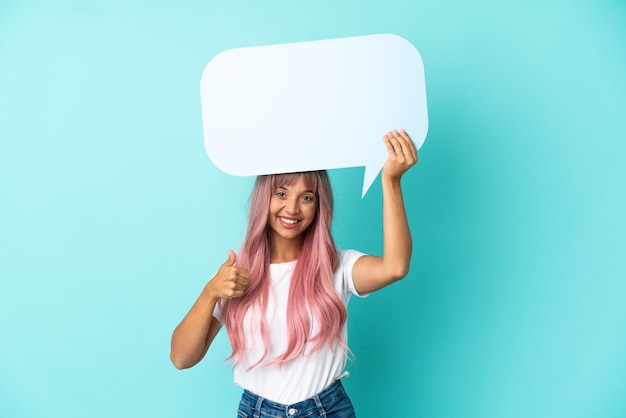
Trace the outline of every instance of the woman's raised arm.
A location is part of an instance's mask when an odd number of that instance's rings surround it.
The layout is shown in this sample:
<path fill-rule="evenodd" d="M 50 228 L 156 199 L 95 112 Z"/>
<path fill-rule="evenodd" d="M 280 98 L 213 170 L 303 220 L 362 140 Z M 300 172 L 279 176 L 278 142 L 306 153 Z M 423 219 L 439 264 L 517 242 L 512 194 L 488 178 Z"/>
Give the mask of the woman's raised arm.
<path fill-rule="evenodd" d="M 358 259 L 354 266 L 352 274 L 355 287 L 359 294 L 369 293 L 380 289 L 404 277 L 408 274 L 412 248 L 412 241 L 402 195 L 401 178 L 418 160 L 417 151 L 408 134 L 403 129 L 399 132 L 394 130 L 389 132 L 383 137 L 389 156 L 382 170 L 383 212 L 384 243 L 382 257 L 366 255 Z"/>

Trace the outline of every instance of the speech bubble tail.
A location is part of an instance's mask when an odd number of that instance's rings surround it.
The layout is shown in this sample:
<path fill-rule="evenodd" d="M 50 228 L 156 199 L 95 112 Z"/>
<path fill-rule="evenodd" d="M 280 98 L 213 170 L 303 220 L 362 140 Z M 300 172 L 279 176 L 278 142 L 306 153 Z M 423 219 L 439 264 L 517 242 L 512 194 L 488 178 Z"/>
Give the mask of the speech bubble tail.
<path fill-rule="evenodd" d="M 384 163 L 382 164 L 374 164 L 365 166 L 365 170 L 363 183 L 362 194 L 361 198 L 363 199 L 369 189 L 375 180 L 381 170 Z"/>

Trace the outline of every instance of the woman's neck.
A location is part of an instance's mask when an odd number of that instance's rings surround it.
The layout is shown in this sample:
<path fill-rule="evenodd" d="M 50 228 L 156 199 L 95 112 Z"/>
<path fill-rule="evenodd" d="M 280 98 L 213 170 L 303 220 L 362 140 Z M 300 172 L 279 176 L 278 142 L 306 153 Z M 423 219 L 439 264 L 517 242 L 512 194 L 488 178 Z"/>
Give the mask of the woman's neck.
<path fill-rule="evenodd" d="M 296 260 L 299 256 L 302 245 L 302 240 L 291 240 L 274 237 L 271 241 L 271 251 L 270 262 L 275 264 L 288 262 Z"/>

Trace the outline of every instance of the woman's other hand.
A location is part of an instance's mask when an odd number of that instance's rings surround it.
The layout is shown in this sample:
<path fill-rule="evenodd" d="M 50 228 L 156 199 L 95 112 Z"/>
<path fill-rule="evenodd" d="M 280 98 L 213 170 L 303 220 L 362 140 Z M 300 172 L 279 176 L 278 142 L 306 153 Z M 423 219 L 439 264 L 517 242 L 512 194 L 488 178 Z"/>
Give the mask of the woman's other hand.
<path fill-rule="evenodd" d="M 228 250 L 229 257 L 221 266 L 213 278 L 207 284 L 207 289 L 213 297 L 227 299 L 237 298 L 243 296 L 250 275 L 248 271 L 234 265 L 236 261 L 236 255 L 233 250 Z"/>

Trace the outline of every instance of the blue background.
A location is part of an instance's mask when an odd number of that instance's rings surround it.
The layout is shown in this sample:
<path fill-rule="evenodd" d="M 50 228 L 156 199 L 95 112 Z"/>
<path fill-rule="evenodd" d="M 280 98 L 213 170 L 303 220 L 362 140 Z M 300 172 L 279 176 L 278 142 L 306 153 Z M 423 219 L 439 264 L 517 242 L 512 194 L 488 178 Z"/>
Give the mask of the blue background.
<path fill-rule="evenodd" d="M 360 417 L 626 417 L 626 164 L 626 5 L 618 0 L 476 1 L 192 1 L 177 3 L 154 1 L 3 1 L 0 5 L 0 405 L 1 417 L 233 417 L 240 393 L 223 358 L 230 352 L 223 332 L 204 361 L 191 370 L 177 371 L 168 360 L 170 334 L 231 248 L 237 248 L 244 232 L 247 196 L 253 179 L 231 177 L 214 168 L 204 151 L 198 86 L 204 66 L 219 52 L 231 48 L 379 33 L 401 34 L 418 48 L 425 63 L 430 129 L 418 166 L 406 175 L 404 184 L 415 248 L 410 275 L 400 283 L 350 305 L 350 343 L 355 355 L 346 384 Z M 332 171 L 338 205 L 334 228 L 338 246 L 376 253 L 382 248 L 380 182 L 361 200 L 362 167 Z"/>

